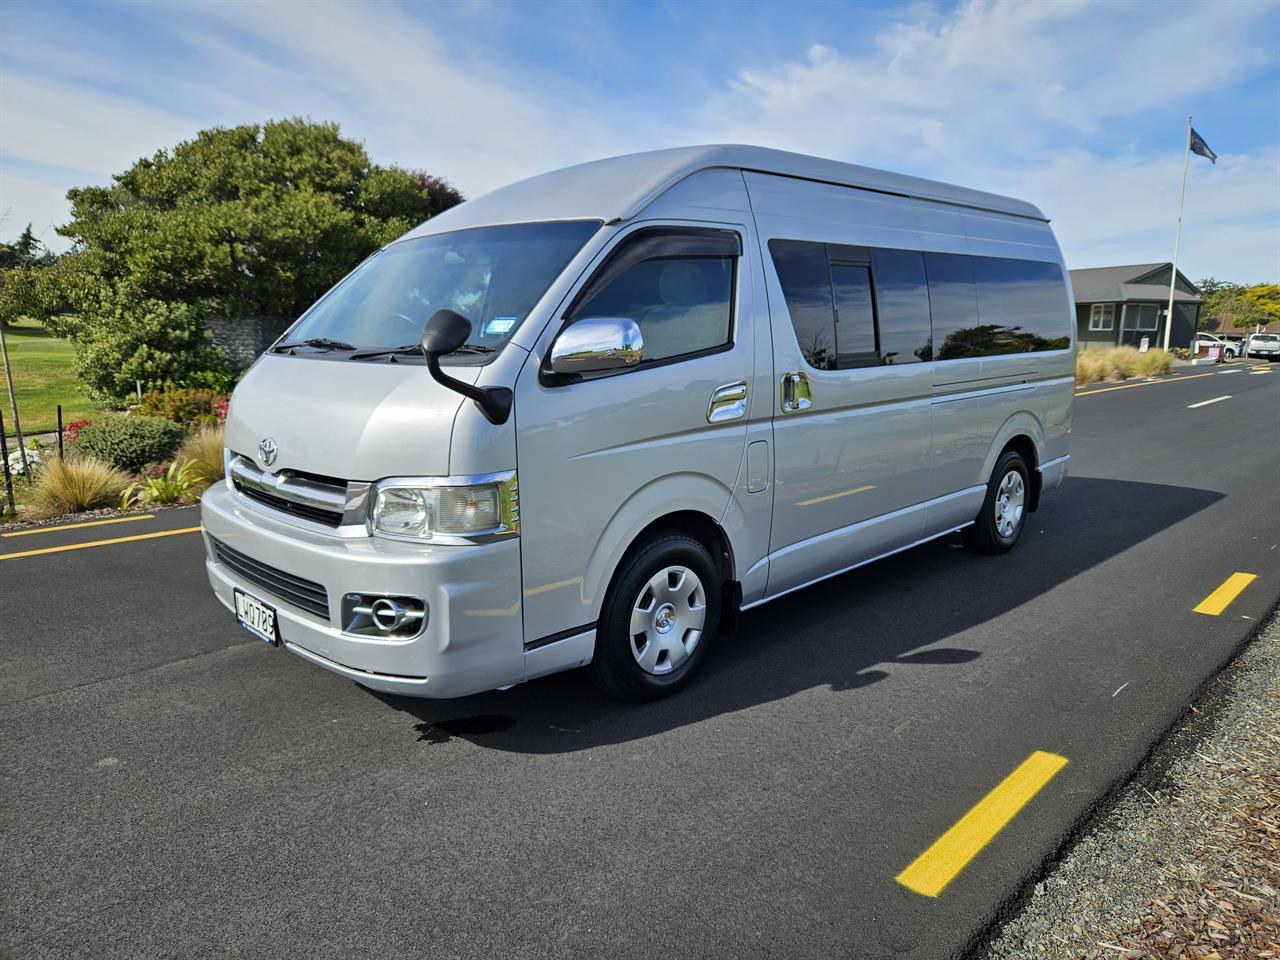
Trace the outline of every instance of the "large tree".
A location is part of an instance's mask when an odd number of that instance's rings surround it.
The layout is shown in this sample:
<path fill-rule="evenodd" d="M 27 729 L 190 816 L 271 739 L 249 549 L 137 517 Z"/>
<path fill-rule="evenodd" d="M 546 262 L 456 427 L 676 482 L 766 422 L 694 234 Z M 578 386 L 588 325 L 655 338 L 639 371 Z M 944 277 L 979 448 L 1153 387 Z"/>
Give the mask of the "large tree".
<path fill-rule="evenodd" d="M 296 316 L 365 256 L 422 220 L 462 199 L 447 183 L 422 173 L 373 164 L 361 144 L 342 137 L 337 126 L 294 119 L 202 131 L 193 139 L 139 161 L 106 186 L 71 189 L 72 219 L 58 231 L 73 241 L 72 251 L 61 259 L 60 286 L 72 310 L 50 324 L 75 342 L 79 374 L 96 395 L 110 399 L 126 396 L 134 382 L 207 382 L 226 373 L 202 321 L 208 316 Z"/>
<path fill-rule="evenodd" d="M 1197 286 L 1205 296 L 1204 315 L 1218 321 L 1226 321 L 1238 329 L 1248 330 L 1269 324 L 1280 324 L 1280 285 L 1272 283 L 1245 285 L 1207 278 Z"/>

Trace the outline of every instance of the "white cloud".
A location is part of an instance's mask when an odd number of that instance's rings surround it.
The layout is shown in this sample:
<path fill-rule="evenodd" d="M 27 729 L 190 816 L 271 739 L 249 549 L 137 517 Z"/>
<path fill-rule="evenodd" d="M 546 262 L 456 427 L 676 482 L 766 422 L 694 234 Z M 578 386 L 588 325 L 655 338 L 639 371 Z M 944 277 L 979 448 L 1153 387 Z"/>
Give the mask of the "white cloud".
<path fill-rule="evenodd" d="M 1155 114 L 1179 115 L 1192 97 L 1226 91 L 1275 55 L 1259 25 L 1277 9 L 1274 3 L 1147 4 L 1072 0 L 1038 3 L 973 0 L 953 8 L 926 4 L 903 8 L 861 53 L 833 32 L 795 59 L 743 69 L 704 97 L 621 101 L 608 92 L 574 85 L 581 73 L 562 63 L 501 53 L 485 45 L 494 16 L 506 16 L 503 5 L 452 9 L 452 28 L 392 5 L 328 2 L 316 4 L 228 3 L 135 6 L 130 11 L 171 42 L 122 67 L 80 38 L 85 67 L 75 43 L 29 55 L 10 43 L 0 89 L 5 153 L 25 162 L 0 175 L 0 210 L 14 208 L 0 234 L 66 216 L 62 193 L 70 186 L 104 182 L 138 158 L 211 125 L 296 115 L 340 121 L 345 134 L 365 140 L 372 158 L 441 173 L 472 195 L 535 172 L 599 156 L 689 142 L 746 141 L 896 169 L 1025 197 L 1050 214 L 1072 264 L 1157 260 L 1170 256 L 1181 161 L 1176 145 L 1123 144 L 1115 133 Z M 1280 221 L 1280 145 L 1242 156 L 1211 135 L 1223 155 L 1216 169 L 1193 157 L 1182 261 L 1190 272 L 1248 279 L 1277 274 L 1276 224 Z M 547 14 L 547 32 L 577 22 L 582 35 L 557 47 L 563 51 L 605 48 L 609 28 L 588 8 L 572 17 Z M 119 93 L 148 76 L 155 81 L 146 95 L 165 109 Z M 176 50 L 185 69 L 171 69 Z"/>
<path fill-rule="evenodd" d="M 701 110 L 699 121 L 717 139 L 751 142 L 893 168 L 1027 198 L 1052 217 L 1069 262 L 1075 265 L 1162 260 L 1171 256 L 1183 155 L 1175 147 L 1163 155 L 1122 147 L 1113 133 L 1159 109 L 1177 116 L 1183 103 L 1198 95 L 1224 89 L 1277 56 L 1257 27 L 1275 8 L 1271 3 L 1131 4 L 1089 2 L 1023 3 L 972 1 L 945 15 L 924 7 L 876 36 L 870 52 L 854 56 L 817 43 L 799 60 L 742 72 Z M 1216 169 L 1194 156 L 1180 261 L 1194 275 L 1260 278 L 1280 274 L 1275 224 L 1280 223 L 1280 144 L 1256 156 L 1225 154 Z"/>

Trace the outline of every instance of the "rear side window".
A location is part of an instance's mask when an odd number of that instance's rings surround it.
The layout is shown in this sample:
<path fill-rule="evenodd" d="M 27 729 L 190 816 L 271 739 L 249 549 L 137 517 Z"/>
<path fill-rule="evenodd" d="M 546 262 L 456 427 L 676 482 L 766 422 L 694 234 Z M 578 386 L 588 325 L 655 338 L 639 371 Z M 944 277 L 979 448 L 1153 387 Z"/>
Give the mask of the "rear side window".
<path fill-rule="evenodd" d="M 926 253 L 925 259 L 932 313 L 934 356 L 939 360 L 978 357 L 1062 349 L 1069 347 L 1071 316 L 1064 293 L 1061 269 L 1054 263 L 950 254 Z"/>
<path fill-rule="evenodd" d="M 740 241 L 736 234 L 706 230 L 640 231 L 619 247 L 582 293 L 570 313 L 571 322 L 592 318 L 629 318 L 638 324 L 644 338 L 644 364 L 702 353 L 727 346 L 732 340 L 732 312 L 736 265 Z"/>
<path fill-rule="evenodd" d="M 980 329 L 985 330 L 982 356 L 1064 349 L 1070 345 L 1069 325 L 1072 321 L 1070 309 L 1066 299 L 1060 267 L 1055 263 L 973 256 L 974 279 L 978 297 Z M 1136 329 L 1156 329 L 1154 308 L 1151 326 Z"/>

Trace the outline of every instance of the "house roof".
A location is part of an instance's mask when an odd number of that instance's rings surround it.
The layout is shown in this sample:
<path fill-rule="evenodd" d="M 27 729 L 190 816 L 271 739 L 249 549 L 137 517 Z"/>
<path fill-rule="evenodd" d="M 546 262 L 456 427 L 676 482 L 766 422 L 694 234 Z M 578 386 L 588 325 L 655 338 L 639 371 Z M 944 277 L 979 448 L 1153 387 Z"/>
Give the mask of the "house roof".
<path fill-rule="evenodd" d="M 1171 263 L 1167 261 L 1152 263 L 1070 270 L 1070 278 L 1076 303 L 1139 301 L 1167 301 L 1170 289 L 1162 284 L 1141 283 L 1137 282 L 1162 269 L 1171 267 Z M 1202 303 L 1202 298 L 1198 295 L 1175 288 L 1174 297 L 1175 302 Z M 1192 286 L 1180 270 L 1178 276 Z"/>
<path fill-rule="evenodd" d="M 1031 203 L 977 190 L 826 159 L 749 145 L 719 144 L 676 148 L 620 156 L 563 168 L 514 183 L 446 210 L 408 233 L 409 237 L 492 224 L 573 219 L 630 220 L 669 188 L 699 171 L 717 168 L 757 171 L 832 183 L 992 211 L 1045 221 L 1043 213 Z"/>

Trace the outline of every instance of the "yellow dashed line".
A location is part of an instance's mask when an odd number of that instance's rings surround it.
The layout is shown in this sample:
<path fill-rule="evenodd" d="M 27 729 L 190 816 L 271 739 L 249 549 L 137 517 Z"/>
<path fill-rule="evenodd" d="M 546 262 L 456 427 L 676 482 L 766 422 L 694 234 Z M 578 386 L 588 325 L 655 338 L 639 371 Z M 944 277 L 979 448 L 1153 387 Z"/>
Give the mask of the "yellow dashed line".
<path fill-rule="evenodd" d="M 937 897 L 967 865 L 1068 762 L 1067 757 L 1036 750 L 895 878 L 898 883 L 923 896 Z"/>
<path fill-rule="evenodd" d="M 1215 616 L 1220 615 L 1236 598 L 1245 589 L 1257 578 L 1257 574 L 1235 572 L 1214 591 L 1194 608 L 1192 612 Z"/>

